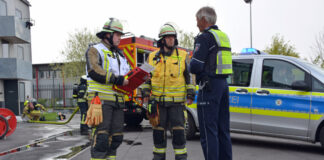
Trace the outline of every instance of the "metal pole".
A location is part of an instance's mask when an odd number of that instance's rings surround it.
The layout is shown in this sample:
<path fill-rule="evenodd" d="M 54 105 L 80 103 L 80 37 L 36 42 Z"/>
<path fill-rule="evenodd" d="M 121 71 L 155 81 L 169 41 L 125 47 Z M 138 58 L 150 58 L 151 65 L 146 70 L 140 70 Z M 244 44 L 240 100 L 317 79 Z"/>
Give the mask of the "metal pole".
<path fill-rule="evenodd" d="M 52 100 L 53 104 L 52 102 L 53 106 L 52 106 L 54 110 L 55 106 L 55 95 L 54 82 L 54 74 L 55 70 L 53 70 L 52 73 L 53 73 L 52 76 L 52 98 L 51 96 Z"/>
<path fill-rule="evenodd" d="M 251 7 L 252 3 L 251 1 L 250 4 L 250 48 L 252 48 L 252 5 Z"/>

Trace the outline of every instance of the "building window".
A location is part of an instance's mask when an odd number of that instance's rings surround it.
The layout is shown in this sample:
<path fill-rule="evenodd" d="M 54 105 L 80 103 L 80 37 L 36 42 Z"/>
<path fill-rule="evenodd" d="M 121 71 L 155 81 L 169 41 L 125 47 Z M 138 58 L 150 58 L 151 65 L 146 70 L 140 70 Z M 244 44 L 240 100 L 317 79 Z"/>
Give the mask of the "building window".
<path fill-rule="evenodd" d="M 2 0 L 0 0 L 0 16 L 7 16 L 7 5 L 6 1 Z"/>
<path fill-rule="evenodd" d="M 17 49 L 17 58 L 20 59 L 24 60 L 24 51 L 22 46 L 18 46 Z"/>
<path fill-rule="evenodd" d="M 24 102 L 25 100 L 25 83 L 23 82 L 19 82 L 19 102 Z"/>
<path fill-rule="evenodd" d="M 56 71 L 56 78 L 61 78 L 62 77 L 61 72 L 62 71 Z"/>
<path fill-rule="evenodd" d="M 36 72 L 37 71 L 33 70 L 33 79 L 36 79 Z"/>
<path fill-rule="evenodd" d="M 2 57 L 5 58 L 9 58 L 9 44 L 7 43 L 10 43 L 3 40 L 2 41 Z M 1 0 L 0 1 L 1 3 Z"/>
<path fill-rule="evenodd" d="M 44 71 L 45 73 L 45 77 L 46 79 L 50 79 L 51 78 L 50 75 L 50 71 Z"/>
<path fill-rule="evenodd" d="M 44 79 L 44 71 L 39 71 L 39 79 Z"/>
<path fill-rule="evenodd" d="M 57 77 L 56 74 L 57 74 L 55 70 L 54 71 L 50 71 L 51 77 L 52 78 L 56 78 Z"/>
<path fill-rule="evenodd" d="M 16 9 L 15 12 L 16 17 L 20 19 L 22 19 L 22 11 L 21 11 L 18 9 Z"/>

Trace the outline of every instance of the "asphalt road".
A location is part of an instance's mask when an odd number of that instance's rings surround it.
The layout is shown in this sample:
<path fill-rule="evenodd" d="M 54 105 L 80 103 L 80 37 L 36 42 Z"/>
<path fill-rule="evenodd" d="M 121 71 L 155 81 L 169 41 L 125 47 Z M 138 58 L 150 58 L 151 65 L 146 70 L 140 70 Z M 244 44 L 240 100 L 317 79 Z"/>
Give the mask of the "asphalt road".
<path fill-rule="evenodd" d="M 80 136 L 78 129 L 79 125 L 79 115 L 78 115 L 67 125 L 32 124 L 30 123 L 19 123 L 15 132 L 4 140 L 0 140 L 0 160 L 50 160 L 55 159 L 90 160 L 89 136 Z M 232 133 L 233 155 L 233 160 L 271 160 L 275 159 L 294 160 L 324 160 L 324 151 L 319 144 L 313 144 L 305 142 L 272 138 L 239 134 Z M 152 130 L 146 120 L 141 127 L 125 127 L 124 141 L 118 150 L 117 160 L 152 160 Z M 187 141 L 188 160 L 204 160 L 200 144 L 198 134 L 193 140 Z M 168 139 L 167 160 L 175 159 L 172 148 L 172 140 L 170 134 L 168 134 Z M 7 154 L 1 156 L 2 152 Z"/>

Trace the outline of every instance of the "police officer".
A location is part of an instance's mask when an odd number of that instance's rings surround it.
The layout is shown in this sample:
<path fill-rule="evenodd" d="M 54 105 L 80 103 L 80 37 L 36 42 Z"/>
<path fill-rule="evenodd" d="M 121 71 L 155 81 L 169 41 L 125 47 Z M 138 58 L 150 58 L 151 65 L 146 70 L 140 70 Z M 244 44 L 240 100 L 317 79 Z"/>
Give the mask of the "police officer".
<path fill-rule="evenodd" d="M 232 160 L 232 150 L 229 129 L 229 88 L 226 79 L 232 72 L 232 63 L 230 42 L 228 36 L 215 25 L 216 21 L 216 14 L 213 8 L 206 6 L 208 7 L 202 7 L 196 14 L 197 26 L 201 34 L 195 38 L 195 46 L 193 56 L 190 63 L 190 72 L 196 75 L 196 81 L 199 85 L 199 89 L 197 103 L 198 115 L 200 131 L 200 138 L 205 160 Z"/>
<path fill-rule="evenodd" d="M 85 123 L 87 111 L 88 110 L 87 95 L 87 82 L 86 75 L 83 75 L 80 79 L 80 84 L 78 86 L 77 91 L 78 89 L 77 96 L 77 103 L 80 109 L 81 116 L 80 127 L 80 131 L 81 135 L 88 135 L 88 127 Z"/>
<path fill-rule="evenodd" d="M 174 150 L 176 160 L 187 160 L 187 155 L 184 125 L 185 122 L 184 113 L 186 99 L 188 100 L 187 104 L 191 104 L 195 95 L 194 86 L 190 84 L 190 77 L 186 62 L 188 58 L 188 53 L 177 48 L 178 41 L 177 40 L 177 34 L 175 28 L 170 24 L 165 24 L 160 29 L 158 45 L 159 49 L 149 54 L 148 63 L 154 67 L 151 80 L 141 86 L 143 92 L 144 102 L 147 102 L 151 93 L 150 101 L 157 101 L 159 116 L 159 123 L 155 126 L 153 126 L 153 138 L 154 144 L 153 153 L 154 157 L 153 160 L 165 160 L 167 142 L 166 131 L 170 122 L 173 138 L 172 143 Z"/>
<path fill-rule="evenodd" d="M 101 39 L 101 42 L 89 48 L 86 54 L 86 68 L 88 88 L 88 100 L 90 100 L 96 95 L 98 95 L 102 103 L 102 107 L 91 108 L 91 104 L 88 113 L 86 123 L 91 122 L 90 118 L 93 118 L 93 116 L 102 115 L 103 120 L 95 129 L 91 145 L 91 159 L 102 160 L 107 159 L 112 160 L 116 160 L 116 152 L 123 139 L 123 133 L 124 115 L 123 111 L 124 99 L 122 94 L 118 93 L 113 90 L 113 85 L 128 85 L 128 80 L 124 79 L 124 75 L 128 73 L 130 69 L 126 59 L 118 48 L 123 31 L 123 27 L 119 20 L 111 18 L 110 20 L 105 23 L 101 31 L 96 34 L 97 37 Z"/>

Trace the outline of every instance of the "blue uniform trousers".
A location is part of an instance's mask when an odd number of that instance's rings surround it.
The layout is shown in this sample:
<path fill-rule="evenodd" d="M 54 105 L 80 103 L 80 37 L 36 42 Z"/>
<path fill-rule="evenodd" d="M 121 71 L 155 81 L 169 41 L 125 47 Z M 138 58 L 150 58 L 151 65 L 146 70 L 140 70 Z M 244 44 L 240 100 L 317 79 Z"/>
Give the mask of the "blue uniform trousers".
<path fill-rule="evenodd" d="M 232 148 L 229 127 L 229 117 L 230 119 L 229 110 L 229 90 L 228 85 L 225 78 L 210 78 L 209 83 L 210 89 L 204 88 L 203 90 L 199 90 L 197 103 L 199 124 L 200 132 L 200 138 L 204 156 L 206 160 L 232 160 Z"/>

